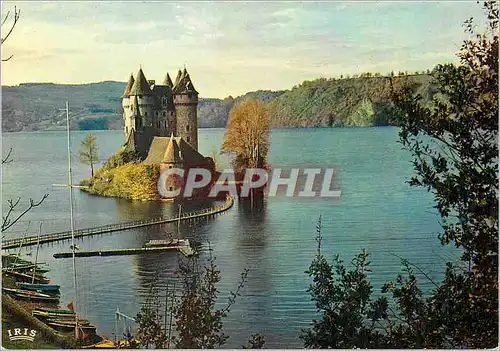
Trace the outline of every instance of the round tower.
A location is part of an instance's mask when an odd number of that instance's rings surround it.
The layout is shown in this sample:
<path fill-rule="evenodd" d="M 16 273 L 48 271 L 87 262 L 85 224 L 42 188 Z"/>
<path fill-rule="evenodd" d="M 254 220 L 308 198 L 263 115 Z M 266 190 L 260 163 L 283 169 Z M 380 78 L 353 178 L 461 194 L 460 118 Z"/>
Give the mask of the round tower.
<path fill-rule="evenodd" d="M 173 98 L 176 116 L 176 136 L 181 137 L 198 152 L 198 132 L 197 115 L 198 93 L 195 89 L 190 77 L 185 68 L 184 69 L 176 85 L 173 90 Z"/>
<path fill-rule="evenodd" d="M 124 128 L 125 140 L 127 140 L 129 134 L 134 128 L 133 118 L 132 103 L 130 97 L 130 91 L 135 81 L 133 75 L 131 74 L 124 92 L 122 95 L 122 104 L 124 124 Z"/>

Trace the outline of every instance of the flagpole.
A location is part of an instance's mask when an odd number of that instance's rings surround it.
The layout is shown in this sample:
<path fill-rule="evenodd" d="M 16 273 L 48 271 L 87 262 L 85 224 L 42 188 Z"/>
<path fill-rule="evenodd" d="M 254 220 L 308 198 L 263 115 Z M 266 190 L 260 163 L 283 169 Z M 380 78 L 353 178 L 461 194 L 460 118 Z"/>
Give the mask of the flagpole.
<path fill-rule="evenodd" d="M 75 295 L 74 298 L 74 310 L 77 310 L 78 305 L 77 302 L 77 277 L 76 270 L 75 247 L 74 227 L 73 208 L 73 200 L 72 171 L 71 154 L 70 131 L 69 108 L 69 103 L 70 102 L 66 101 L 66 109 L 67 131 L 68 162 L 68 178 L 70 205 L 70 219 L 71 239 L 71 243 L 73 267 L 73 274 L 74 272 L 73 282 Z M 75 339 L 78 335 L 78 316 L 75 312 Z"/>

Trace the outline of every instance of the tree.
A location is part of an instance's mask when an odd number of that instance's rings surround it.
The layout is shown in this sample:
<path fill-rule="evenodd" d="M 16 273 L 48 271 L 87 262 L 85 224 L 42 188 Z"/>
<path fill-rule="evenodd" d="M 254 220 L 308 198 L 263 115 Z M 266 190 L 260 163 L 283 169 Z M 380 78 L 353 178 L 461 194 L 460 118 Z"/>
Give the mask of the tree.
<path fill-rule="evenodd" d="M 220 347 L 224 345 L 229 337 L 224 333 L 223 322 L 244 285 L 248 274 L 248 269 L 245 269 L 235 292 L 231 292 L 225 307 L 216 309 L 215 305 L 219 296 L 217 285 L 221 278 L 210 248 L 206 266 L 200 267 L 199 258 L 196 254 L 185 261 L 180 261 L 180 268 L 178 272 L 178 280 L 181 284 L 182 291 L 180 298 L 172 297 L 173 307 L 170 311 L 170 318 L 174 320 L 175 336 L 171 331 L 171 326 L 167 327 L 167 316 L 161 316 L 157 307 L 160 303 L 158 293 L 153 284 L 146 301 L 136 319 L 138 326 L 136 337 L 139 341 L 141 346 L 147 348 L 169 348 L 171 345 L 176 348 L 200 349 Z M 254 347 L 262 346 L 265 342 L 261 336 L 256 335 L 251 338 L 250 345 Z"/>
<path fill-rule="evenodd" d="M 266 109 L 257 99 L 249 99 L 233 107 L 230 114 L 223 141 L 222 152 L 235 153 L 236 155 L 233 165 L 236 171 L 243 171 L 247 168 L 259 168 L 264 167 L 269 147 L 269 120 Z"/>
<path fill-rule="evenodd" d="M 85 137 L 81 144 L 81 147 L 79 153 L 80 162 L 84 164 L 90 165 L 91 169 L 91 177 L 94 178 L 94 164 L 98 163 L 98 149 L 96 140 L 96 136 L 92 133 L 88 133 Z"/>
<path fill-rule="evenodd" d="M 394 103 L 399 112 L 401 129 L 400 141 L 404 147 L 411 151 L 416 174 L 409 182 L 411 186 L 422 186 L 433 192 L 436 208 L 441 217 L 443 230 L 440 238 L 442 245 L 453 244 L 462 250 L 461 261 L 453 263 L 447 261 L 443 280 L 438 284 L 416 265 L 402 259 L 403 271 L 394 282 L 385 284 L 378 299 L 372 299 L 372 289 L 367 277 L 370 263 L 364 251 L 352 261 L 353 269 L 349 270 L 337 256 L 332 266 L 321 253 L 321 221 L 318 225 L 318 253 L 307 273 L 314 279 L 309 290 L 321 319 L 313 321 L 312 328 L 303 331 L 302 338 L 306 347 L 337 348 L 490 348 L 498 346 L 498 74 L 498 2 L 485 2 L 489 31 L 464 42 L 460 53 L 461 65 L 439 65 L 433 72 L 438 91 L 429 103 L 423 104 L 421 98 L 408 86 L 394 92 Z M 419 288 L 414 268 L 436 287 L 426 297 Z M 472 20 L 468 20 L 467 27 L 472 34 Z"/>
<path fill-rule="evenodd" d="M 434 307 L 447 316 L 443 327 L 454 345 L 480 348 L 497 346 L 498 333 L 498 122 L 498 2 L 488 1 L 483 4 L 488 18 L 486 33 L 474 33 L 472 18 L 466 22 L 466 30 L 473 36 L 464 42 L 459 53 L 460 65 L 438 65 L 432 73 L 439 88 L 430 105 L 423 106 L 420 96 L 413 96 L 407 88 L 395 96 L 396 105 L 402 113 L 400 138 L 402 145 L 413 153 L 413 164 L 417 175 L 411 179 L 410 184 L 424 187 L 433 192 L 436 203 L 435 207 L 441 216 L 443 231 L 440 238 L 443 244 L 453 244 L 463 250 L 461 267 L 448 265 L 443 283 L 436 292 Z"/>
<path fill-rule="evenodd" d="M 12 23 L 10 23 L 10 28 L 4 30 L 3 27 L 8 24 L 7 23 L 12 14 L 10 10 L 8 11 L 7 12 L 3 19 L 1 25 L 3 34 L 4 33 L 6 33 L 4 37 L 1 38 L 1 44 L 3 45 L 4 43 L 9 37 L 12 33 L 20 17 L 21 10 L 17 10 L 17 7 L 15 7 L 12 19 Z M 12 55 L 5 59 L 2 59 L 3 62 L 10 60 L 13 56 L 14 55 Z"/>
<path fill-rule="evenodd" d="M 47 198 L 49 194 L 45 194 L 40 200 L 36 202 L 31 198 L 29 200 L 29 206 L 23 210 L 19 213 L 17 213 L 16 209 L 20 203 L 22 197 L 18 197 L 16 200 L 12 199 L 7 200 L 8 204 L 8 209 L 4 211 L 2 218 L 1 232 L 2 233 L 10 228 L 31 210 L 36 207 L 42 204 L 43 201 Z M 2 157 L 2 168 L 13 161 L 11 157 L 13 149 L 10 147 L 9 151 L 5 157 Z"/>

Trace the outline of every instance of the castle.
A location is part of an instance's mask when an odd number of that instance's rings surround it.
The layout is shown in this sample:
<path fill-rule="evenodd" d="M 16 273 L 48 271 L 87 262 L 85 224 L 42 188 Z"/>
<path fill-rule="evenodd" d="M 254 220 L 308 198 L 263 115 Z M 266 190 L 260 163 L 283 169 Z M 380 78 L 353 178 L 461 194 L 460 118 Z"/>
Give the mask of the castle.
<path fill-rule="evenodd" d="M 133 143 L 134 148 L 142 158 L 146 157 L 154 137 L 168 137 L 172 135 L 183 139 L 197 151 L 198 147 L 197 114 L 198 94 L 186 69 L 178 71 L 177 77 L 174 84 L 167 73 L 163 85 L 157 85 L 154 80 L 147 80 L 141 67 L 135 79 L 131 74 L 122 98 L 124 129 L 126 143 Z"/>
<path fill-rule="evenodd" d="M 200 167 L 215 170 L 213 159 L 202 155 L 198 152 L 198 131 L 197 114 L 198 94 L 186 69 L 179 70 L 174 84 L 167 73 L 162 85 L 157 85 L 154 80 L 147 80 L 141 68 L 135 78 L 131 75 L 122 97 L 125 141 L 124 149 L 136 152 L 144 164 L 158 164 L 161 172 L 165 169 L 174 167 L 186 169 L 196 167 Z M 175 185 L 169 183 L 169 188 Z"/>

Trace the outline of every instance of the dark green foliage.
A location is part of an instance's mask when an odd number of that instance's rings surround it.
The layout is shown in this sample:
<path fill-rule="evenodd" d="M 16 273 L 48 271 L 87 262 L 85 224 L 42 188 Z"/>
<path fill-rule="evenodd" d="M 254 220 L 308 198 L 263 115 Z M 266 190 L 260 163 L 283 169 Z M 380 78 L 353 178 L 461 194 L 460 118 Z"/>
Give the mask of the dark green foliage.
<path fill-rule="evenodd" d="M 88 118 L 81 120 L 78 121 L 78 129 L 81 130 L 107 130 L 109 127 L 109 122 L 107 118 L 103 117 L 104 118 Z"/>
<path fill-rule="evenodd" d="M 358 78 L 334 79 L 327 79 L 323 78 L 312 81 L 306 81 L 277 97 L 267 104 L 273 127 L 312 127 L 341 126 L 367 126 L 388 125 L 393 123 L 391 93 L 391 79 L 364 73 Z M 397 77 L 392 84 L 410 86 L 414 93 L 427 92 L 431 87 L 431 77 L 427 75 Z M 384 114 L 387 110 L 392 111 L 387 118 Z"/>
<path fill-rule="evenodd" d="M 369 263 L 364 251 L 352 261 L 353 270 L 347 271 L 337 256 L 332 267 L 321 254 L 321 224 L 318 225 L 318 253 L 308 272 L 314 281 L 309 290 L 322 318 L 302 334 L 306 347 L 337 348 L 371 347 L 386 348 L 491 348 L 498 347 L 498 116 L 498 2 L 486 2 L 485 7 L 488 19 L 488 31 L 464 42 L 460 54 L 461 66 L 439 65 L 433 72 L 436 84 L 436 94 L 426 102 L 409 87 L 394 87 L 394 104 L 401 127 L 400 140 L 403 146 L 412 152 L 416 175 L 409 183 L 414 186 L 425 187 L 434 194 L 436 208 L 441 217 L 443 230 L 441 241 L 443 245 L 452 244 L 462 249 L 461 262 L 446 264 L 444 279 L 439 284 L 433 281 L 415 265 L 403 259 L 404 274 L 398 276 L 397 281 L 384 285 L 381 296 L 371 302 L 371 286 L 367 279 Z M 412 268 L 417 268 L 436 288 L 424 297 Z M 467 28 L 471 32 L 472 22 L 467 21 Z"/>
<path fill-rule="evenodd" d="M 230 337 L 224 333 L 223 326 L 223 320 L 229 312 L 246 280 L 248 270 L 246 269 L 241 275 L 241 279 L 235 293 L 231 292 L 228 303 L 224 308 L 216 309 L 215 306 L 219 292 L 217 285 L 221 278 L 210 249 L 210 257 L 208 258 L 207 265 L 202 268 L 203 272 L 199 274 L 198 261 L 196 257 L 189 259 L 186 264 L 181 265 L 182 294 L 180 300 L 174 308 L 175 328 L 178 335 L 171 339 L 176 348 L 183 348 L 194 349 L 222 347 Z"/>
<path fill-rule="evenodd" d="M 223 321 L 229 312 L 246 281 L 248 269 L 241 274 L 241 279 L 235 292 L 231 292 L 226 307 L 217 309 L 216 304 L 220 292 L 217 288 L 220 278 L 220 272 L 217 268 L 214 257 L 210 255 L 205 266 L 200 268 L 199 259 L 196 254 L 185 261 L 181 261 L 177 279 L 181 285 L 181 294 L 179 298 L 174 297 L 173 307 L 168 317 L 172 318 L 174 330 L 170 330 L 170 326 L 165 322 L 168 318 L 159 314 L 157 307 L 160 303 L 154 281 L 146 302 L 136 319 L 139 326 L 136 337 L 142 347 L 166 348 L 170 347 L 194 349 L 222 347 L 229 337 L 223 331 Z M 263 345 L 263 338 L 251 336 L 256 346 Z"/>
<path fill-rule="evenodd" d="M 400 139 L 402 143 L 415 156 L 413 162 L 417 175 L 411 179 L 410 184 L 427 188 L 434 193 L 437 209 L 442 219 L 443 232 L 440 237 L 443 244 L 451 243 L 463 250 L 461 269 L 448 265 L 444 282 L 436 292 L 435 301 L 441 312 L 448 314 L 443 327 L 453 345 L 469 347 L 497 347 L 498 315 L 498 32 L 498 2 L 485 2 L 488 21 L 487 32 L 483 34 L 473 34 L 472 19 L 466 22 L 467 31 L 474 37 L 465 41 L 459 54 L 461 65 L 439 65 L 433 72 L 438 87 L 436 98 L 424 106 L 419 96 L 413 98 L 407 88 L 395 98 L 397 106 L 402 112 Z M 433 143 L 424 142 L 422 136 L 433 141 Z"/>
<path fill-rule="evenodd" d="M 158 291 L 156 285 L 158 278 L 157 274 L 153 277 L 153 281 L 151 285 L 145 302 L 140 311 L 136 316 L 137 330 L 136 339 L 139 340 L 140 346 L 144 348 L 151 348 L 159 349 L 168 347 L 168 332 L 164 327 L 163 316 L 160 316 L 158 307 L 160 303 Z"/>
<path fill-rule="evenodd" d="M 370 302 L 372 287 L 367 278 L 370 263 L 368 259 L 368 254 L 364 251 L 354 258 L 351 263 L 353 269 L 349 270 L 336 254 L 333 265 L 328 262 L 321 252 L 322 235 L 321 237 L 321 216 L 317 228 L 318 253 L 306 273 L 314 280 L 308 290 L 322 319 L 312 321 L 312 327 L 302 331 L 301 337 L 306 348 L 352 348 L 356 347 L 365 348 L 380 347 L 381 343 L 377 338 L 380 336 L 374 325 L 382 316 L 386 316 L 387 304 L 382 301 L 378 305 L 372 304 L 374 312 L 370 309 Z M 368 321 L 372 315 L 372 322 Z"/>
<path fill-rule="evenodd" d="M 245 345 L 241 348 L 246 349 L 262 349 L 265 345 L 265 340 L 264 336 L 258 333 L 256 334 L 252 334 L 249 339 L 247 345 Z"/>

